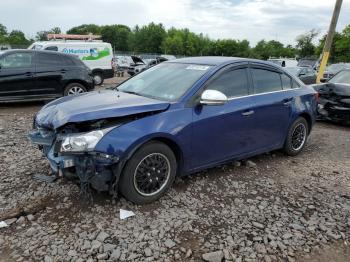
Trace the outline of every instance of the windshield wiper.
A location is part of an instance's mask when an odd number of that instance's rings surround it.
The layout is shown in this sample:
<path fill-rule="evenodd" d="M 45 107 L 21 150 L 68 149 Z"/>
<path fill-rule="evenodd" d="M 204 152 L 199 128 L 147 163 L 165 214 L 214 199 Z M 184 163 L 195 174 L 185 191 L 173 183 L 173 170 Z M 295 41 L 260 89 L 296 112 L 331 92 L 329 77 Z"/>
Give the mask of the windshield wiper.
<path fill-rule="evenodd" d="M 128 91 L 122 90 L 118 90 L 118 91 L 126 93 L 135 95 L 142 96 L 142 95 L 134 91 Z"/>

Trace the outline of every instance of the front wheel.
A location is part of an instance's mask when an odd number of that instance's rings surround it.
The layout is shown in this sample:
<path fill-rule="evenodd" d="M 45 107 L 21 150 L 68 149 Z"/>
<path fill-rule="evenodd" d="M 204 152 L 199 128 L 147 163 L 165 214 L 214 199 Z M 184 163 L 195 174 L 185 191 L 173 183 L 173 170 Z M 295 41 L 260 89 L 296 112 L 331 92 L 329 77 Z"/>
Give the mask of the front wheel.
<path fill-rule="evenodd" d="M 121 175 L 119 183 L 119 189 L 122 195 L 128 200 L 136 204 L 144 204 L 152 202 L 161 197 L 169 188 L 173 183 L 176 175 L 177 165 L 176 158 L 172 150 L 165 144 L 158 142 L 150 142 L 141 147 L 131 158 L 127 163 Z"/>
<path fill-rule="evenodd" d="M 309 130 L 307 121 L 302 117 L 298 117 L 300 118 L 296 119 L 290 128 L 286 139 L 284 147 L 284 151 L 287 155 L 294 156 L 300 153 L 304 147 L 308 138 Z"/>

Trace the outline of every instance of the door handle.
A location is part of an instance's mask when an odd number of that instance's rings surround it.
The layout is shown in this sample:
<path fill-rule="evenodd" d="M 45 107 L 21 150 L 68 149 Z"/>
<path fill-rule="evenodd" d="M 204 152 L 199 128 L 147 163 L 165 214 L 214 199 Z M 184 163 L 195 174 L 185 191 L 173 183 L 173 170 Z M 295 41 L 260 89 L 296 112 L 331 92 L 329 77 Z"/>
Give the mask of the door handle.
<path fill-rule="evenodd" d="M 66 73 L 67 71 L 68 70 L 62 69 L 61 68 L 61 73 Z"/>
<path fill-rule="evenodd" d="M 250 111 L 246 111 L 242 113 L 243 116 L 247 116 L 251 115 L 255 113 L 254 110 L 248 110 Z"/>
<path fill-rule="evenodd" d="M 285 106 L 289 106 L 293 100 L 293 98 L 285 98 L 287 99 L 283 99 L 282 102 Z"/>
<path fill-rule="evenodd" d="M 31 72 L 27 72 L 24 74 L 28 77 L 32 77 L 33 75 L 33 73 Z"/>

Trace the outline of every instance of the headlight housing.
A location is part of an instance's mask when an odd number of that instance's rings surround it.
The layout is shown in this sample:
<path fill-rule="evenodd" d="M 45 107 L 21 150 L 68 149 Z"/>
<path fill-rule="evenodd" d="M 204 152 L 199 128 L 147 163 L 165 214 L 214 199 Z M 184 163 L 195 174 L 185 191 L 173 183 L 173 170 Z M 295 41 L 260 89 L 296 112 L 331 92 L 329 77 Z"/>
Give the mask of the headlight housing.
<path fill-rule="evenodd" d="M 98 130 L 90 131 L 92 132 L 73 134 L 69 134 L 66 136 L 64 136 L 61 145 L 60 152 L 64 153 L 67 152 L 85 152 L 94 150 L 95 147 L 102 137 L 113 128 L 108 128 L 106 129 Z"/>

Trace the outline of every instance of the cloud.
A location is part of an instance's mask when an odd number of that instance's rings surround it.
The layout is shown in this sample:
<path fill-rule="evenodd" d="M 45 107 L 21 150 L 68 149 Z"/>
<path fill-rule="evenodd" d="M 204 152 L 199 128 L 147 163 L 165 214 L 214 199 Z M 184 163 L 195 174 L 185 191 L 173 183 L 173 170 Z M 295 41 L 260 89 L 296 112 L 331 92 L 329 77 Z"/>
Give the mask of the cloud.
<path fill-rule="evenodd" d="M 108 24 L 125 24 L 133 28 L 136 24 L 143 25 L 153 21 L 157 23 L 162 23 L 168 28 L 173 26 L 182 28 L 186 27 L 193 31 L 206 34 L 213 38 L 222 38 L 247 39 L 253 44 L 262 39 L 270 40 L 274 39 L 287 44 L 294 44 L 295 37 L 313 28 L 319 29 L 322 35 L 327 31 L 335 1 L 323 0 L 314 1 L 296 0 L 166 0 L 151 0 L 147 1 L 135 0 L 62 0 L 58 1 L 36 0 L 23 0 L 19 1 L 7 0 L 0 0 L 0 22 L 7 26 L 9 30 L 19 29 L 25 32 L 27 36 L 34 37 L 37 31 L 49 29 L 56 26 L 61 27 L 64 31 L 74 26 L 85 23 Z M 342 9 L 337 29 L 341 30 L 349 23 L 350 11 L 350 0 L 344 0 Z"/>

